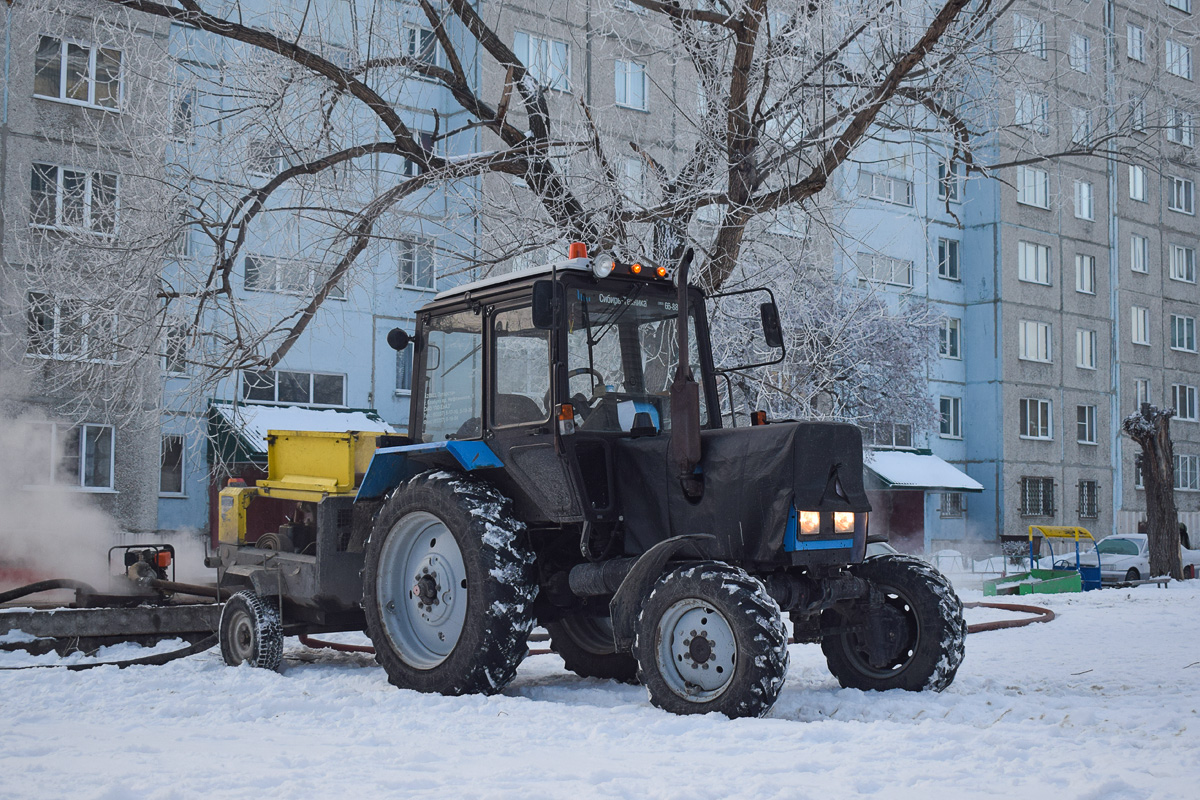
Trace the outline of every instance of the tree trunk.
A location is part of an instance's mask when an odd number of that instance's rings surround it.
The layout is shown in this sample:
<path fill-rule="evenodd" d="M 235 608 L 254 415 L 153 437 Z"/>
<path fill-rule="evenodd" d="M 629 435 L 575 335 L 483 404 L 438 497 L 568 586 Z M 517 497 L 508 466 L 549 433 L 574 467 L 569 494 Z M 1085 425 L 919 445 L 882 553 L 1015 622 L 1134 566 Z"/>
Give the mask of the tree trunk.
<path fill-rule="evenodd" d="M 1140 411 L 1125 418 L 1121 429 L 1138 443 L 1142 450 L 1141 460 L 1147 511 L 1147 531 L 1149 546 L 1149 559 L 1151 576 L 1167 575 L 1176 580 L 1182 579 L 1178 514 L 1174 498 L 1174 477 L 1173 446 L 1169 430 L 1169 418 L 1175 414 L 1173 409 L 1160 409 L 1143 402 Z"/>

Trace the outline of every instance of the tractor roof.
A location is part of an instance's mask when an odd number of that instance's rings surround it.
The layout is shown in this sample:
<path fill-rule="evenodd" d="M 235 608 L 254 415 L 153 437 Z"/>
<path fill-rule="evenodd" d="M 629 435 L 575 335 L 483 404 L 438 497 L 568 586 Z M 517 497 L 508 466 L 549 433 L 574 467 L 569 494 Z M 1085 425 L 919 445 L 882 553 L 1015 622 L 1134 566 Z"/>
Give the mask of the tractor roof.
<path fill-rule="evenodd" d="M 496 275 L 439 292 L 433 300 L 438 301 L 474 292 L 482 289 L 549 276 L 554 271 L 571 271 L 591 273 L 591 258 L 581 258 L 567 259 L 527 269 Z"/>

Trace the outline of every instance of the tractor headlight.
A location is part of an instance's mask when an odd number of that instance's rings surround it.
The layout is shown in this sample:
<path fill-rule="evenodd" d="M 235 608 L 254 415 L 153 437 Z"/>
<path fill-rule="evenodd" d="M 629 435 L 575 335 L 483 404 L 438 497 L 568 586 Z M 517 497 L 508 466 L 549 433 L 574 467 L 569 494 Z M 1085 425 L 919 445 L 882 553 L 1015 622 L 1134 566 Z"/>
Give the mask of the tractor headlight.
<path fill-rule="evenodd" d="M 799 530 L 802 535 L 814 535 L 819 533 L 820 529 L 820 513 L 815 511 L 799 511 Z"/>
<path fill-rule="evenodd" d="M 852 512 L 834 512 L 833 516 L 834 528 L 835 533 L 853 533 L 855 528 L 855 514 Z"/>
<path fill-rule="evenodd" d="M 597 278 L 605 278 L 614 271 L 615 263 L 611 256 L 603 254 L 599 254 L 591 259 L 591 263 L 592 271 Z"/>

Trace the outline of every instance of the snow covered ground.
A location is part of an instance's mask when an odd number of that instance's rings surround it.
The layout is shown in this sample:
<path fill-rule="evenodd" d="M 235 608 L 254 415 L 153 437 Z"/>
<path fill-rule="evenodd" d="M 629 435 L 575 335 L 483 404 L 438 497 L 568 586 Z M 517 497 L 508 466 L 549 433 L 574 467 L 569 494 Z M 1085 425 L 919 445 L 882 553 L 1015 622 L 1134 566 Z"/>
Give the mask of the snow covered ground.
<path fill-rule="evenodd" d="M 689 798 L 974 798 L 979 797 L 1108 800 L 1200 797 L 1200 580 L 1178 585 L 1023 598 L 1059 614 L 1052 623 L 968 636 L 966 658 L 954 684 L 942 695 L 843 691 L 827 672 L 818 646 L 792 646 L 788 683 L 769 717 L 756 720 L 671 716 L 650 706 L 642 688 L 574 677 L 553 654 L 525 660 L 513 685 L 500 697 L 446 698 L 393 689 L 370 656 L 308 650 L 290 639 L 283 673 L 224 667 L 216 650 L 159 667 L 0 671 L 0 798 L 123 800 L 127 798 Z M 0 653 L 0 666 L 63 662 L 58 657 Z M 145 655 L 144 648 L 123 645 L 100 654 L 108 659 Z M 1003 613 L 969 609 L 968 622 L 996 619 Z M 963 600 L 982 600 L 978 590 L 963 590 Z"/>

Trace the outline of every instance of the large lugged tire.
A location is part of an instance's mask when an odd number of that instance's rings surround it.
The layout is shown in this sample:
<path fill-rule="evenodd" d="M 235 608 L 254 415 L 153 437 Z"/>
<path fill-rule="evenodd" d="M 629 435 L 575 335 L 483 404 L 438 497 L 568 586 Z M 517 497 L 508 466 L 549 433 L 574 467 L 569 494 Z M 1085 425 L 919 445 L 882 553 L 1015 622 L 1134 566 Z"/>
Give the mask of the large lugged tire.
<path fill-rule="evenodd" d="M 889 555 L 868 559 L 855 568 L 855 573 L 884 593 L 890 630 L 897 634 L 892 655 L 883 664 L 873 665 L 869 659 L 865 636 L 866 619 L 850 620 L 850 629 L 823 637 L 822 646 L 830 670 L 843 687 L 870 690 L 941 691 L 951 684 L 964 656 L 966 629 L 961 602 L 944 576 L 925 562 L 911 556 Z"/>
<path fill-rule="evenodd" d="M 557 621 L 543 623 L 550 636 L 550 649 L 562 657 L 566 668 L 580 676 L 614 680 L 626 683 L 634 683 L 637 679 L 637 661 L 631 654 L 615 652 L 612 627 L 609 618 L 580 613 L 564 617 Z"/>
<path fill-rule="evenodd" d="M 511 516 L 511 501 L 493 487 L 469 477 L 443 472 L 426 472 L 399 487 L 381 510 L 366 548 L 363 603 L 367 631 L 391 683 L 399 687 L 451 695 L 499 692 L 511 681 L 527 651 L 527 637 L 533 625 L 532 603 L 537 592 L 534 557 L 525 544 L 525 525 Z"/>
<path fill-rule="evenodd" d="M 650 701 L 659 708 L 678 714 L 722 713 L 732 718 L 762 716 L 773 706 L 783 685 L 788 665 L 787 638 L 779 607 L 756 578 L 729 564 L 713 561 L 684 566 L 667 573 L 658 582 L 640 612 L 633 651 L 639 666 L 638 677 L 648 690 Z"/>
<path fill-rule="evenodd" d="M 226 665 L 238 666 L 244 663 L 252 667 L 274 670 L 278 669 L 282 659 L 283 635 L 279 610 L 275 598 L 265 598 L 248 589 L 234 594 L 224 605 L 219 622 L 219 646 Z"/>

